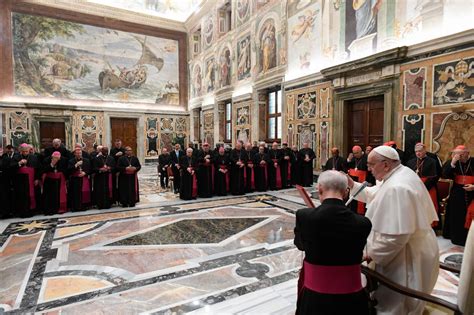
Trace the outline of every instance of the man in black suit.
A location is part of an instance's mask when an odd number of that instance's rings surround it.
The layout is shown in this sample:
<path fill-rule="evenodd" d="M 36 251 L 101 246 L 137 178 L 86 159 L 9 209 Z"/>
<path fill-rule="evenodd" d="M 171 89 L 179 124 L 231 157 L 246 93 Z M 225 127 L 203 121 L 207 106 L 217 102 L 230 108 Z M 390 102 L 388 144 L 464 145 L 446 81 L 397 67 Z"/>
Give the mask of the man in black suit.
<path fill-rule="evenodd" d="M 344 175 L 334 170 L 322 172 L 318 179 L 319 197 L 322 203 L 318 208 L 305 208 L 297 211 L 294 243 L 299 250 L 305 251 L 305 258 L 298 285 L 297 314 L 359 314 L 357 315 L 368 314 L 368 304 L 367 297 L 361 283 L 361 274 L 360 265 L 363 258 L 363 250 L 366 244 L 366 240 L 371 230 L 371 222 L 366 218 L 352 212 L 349 208 L 345 206 L 343 200 L 347 193 L 348 181 Z"/>
<path fill-rule="evenodd" d="M 168 175 L 168 168 L 171 167 L 171 158 L 170 154 L 167 149 L 168 148 L 162 148 L 162 154 L 159 155 L 158 162 L 158 169 L 160 176 L 160 185 L 162 189 L 164 189 L 169 186 L 168 185 L 169 178 Z"/>
<path fill-rule="evenodd" d="M 175 148 L 170 154 L 173 174 L 173 178 L 174 192 L 176 194 L 179 192 L 180 188 L 180 167 L 179 162 L 181 157 L 185 155 L 184 151 L 181 150 L 181 147 L 179 143 L 175 144 Z"/>

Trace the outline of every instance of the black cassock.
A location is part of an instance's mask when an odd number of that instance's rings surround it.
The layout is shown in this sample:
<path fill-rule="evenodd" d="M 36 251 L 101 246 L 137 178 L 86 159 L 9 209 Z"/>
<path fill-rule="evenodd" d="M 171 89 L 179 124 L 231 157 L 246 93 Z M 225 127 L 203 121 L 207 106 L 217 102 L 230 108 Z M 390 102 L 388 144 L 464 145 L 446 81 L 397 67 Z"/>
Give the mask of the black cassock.
<path fill-rule="evenodd" d="M 294 185 L 301 185 L 301 160 L 298 151 L 291 150 L 291 184 Z"/>
<path fill-rule="evenodd" d="M 180 198 L 184 200 L 191 200 L 197 198 L 197 174 L 196 174 L 198 163 L 197 158 L 193 156 L 189 157 L 185 155 L 180 157 L 181 178 L 180 194 Z"/>
<path fill-rule="evenodd" d="M 117 169 L 119 173 L 118 182 L 119 197 L 119 201 L 122 206 L 128 207 L 128 206 L 132 207 L 139 202 L 139 186 L 137 174 L 141 167 L 140 163 L 137 157 L 133 156 L 123 156 L 118 159 L 117 165 Z M 128 170 L 127 167 L 135 167 L 137 170 Z"/>
<path fill-rule="evenodd" d="M 276 150 L 270 149 L 268 153 L 269 158 L 271 162 L 271 163 L 268 164 L 268 185 L 270 190 L 274 190 L 281 189 L 282 187 L 281 169 L 281 165 L 282 155 L 280 150 Z M 277 167 L 275 167 L 275 163 L 277 163 Z"/>
<path fill-rule="evenodd" d="M 36 156 L 31 154 L 24 156 L 18 153 L 16 153 L 11 160 L 10 167 L 13 176 L 12 180 L 13 184 L 13 196 L 12 211 L 14 216 L 27 217 L 33 216 L 37 205 L 34 182 L 36 180 L 40 180 L 41 176 L 40 166 Z M 26 158 L 27 162 L 26 166 L 19 166 L 19 161 Z"/>
<path fill-rule="evenodd" d="M 175 166 L 179 165 L 181 157 L 185 156 L 185 155 L 184 151 L 180 150 L 178 151 L 174 150 L 170 153 L 172 165 L 173 179 L 174 193 L 179 192 L 180 188 L 181 177 L 180 170 Z"/>
<path fill-rule="evenodd" d="M 169 153 L 165 154 L 163 154 L 159 155 L 158 162 L 158 171 L 160 175 L 160 184 L 161 188 L 165 188 L 168 187 L 169 176 L 168 175 L 168 170 L 171 166 L 171 157 Z"/>
<path fill-rule="evenodd" d="M 340 171 L 347 172 L 347 164 L 345 159 L 339 156 L 335 157 L 332 157 L 328 159 L 324 167 L 324 170 L 335 170 Z"/>
<path fill-rule="evenodd" d="M 43 186 L 42 203 L 45 214 L 54 214 L 67 212 L 67 201 L 66 176 L 68 159 L 61 157 L 53 167 L 51 164 L 52 159 L 49 155 L 43 162 L 43 172 L 42 176 L 43 180 Z"/>
<path fill-rule="evenodd" d="M 432 158 L 427 156 L 422 159 L 414 158 L 409 160 L 406 165 L 410 168 L 415 171 L 417 175 L 421 178 L 425 185 L 429 193 L 435 208 L 438 214 L 438 217 L 440 217 L 438 200 L 437 187 L 437 183 L 439 179 L 437 168 L 438 162 Z M 441 221 L 436 221 L 432 228 L 438 229 L 442 228 Z"/>
<path fill-rule="evenodd" d="M 115 159 L 109 155 L 106 156 L 102 155 L 98 155 L 92 160 L 93 184 L 93 202 L 97 205 L 98 209 L 107 209 L 111 207 L 113 199 L 113 187 L 112 172 L 115 167 Z M 109 167 L 111 169 L 105 169 L 105 166 Z"/>
<path fill-rule="evenodd" d="M 68 163 L 68 173 L 69 177 L 68 194 L 68 200 L 69 208 L 73 211 L 82 211 L 86 209 L 91 206 L 91 185 L 89 177 L 92 171 L 90 159 L 84 158 L 79 160 L 75 158 L 70 159 Z M 85 174 L 82 178 L 80 175 L 82 170 Z M 82 161 L 82 165 L 75 166 L 80 161 Z"/>
<path fill-rule="evenodd" d="M 367 218 L 355 214 L 345 207 L 343 201 L 338 199 L 325 199 L 319 207 L 302 209 L 297 211 L 296 216 L 295 237 L 294 242 L 298 249 L 305 252 L 305 263 L 318 267 L 322 266 L 326 271 L 338 273 L 330 268 L 332 267 L 358 266 L 361 262 L 366 241 L 371 229 L 371 223 Z M 298 285 L 297 314 L 334 314 L 338 315 L 355 314 L 361 315 L 368 314 L 368 301 L 364 289 L 351 293 L 339 294 L 319 293 L 310 289 L 305 286 L 304 271 L 301 271 Z M 308 278 L 308 282 L 316 282 L 325 289 L 323 280 Z M 360 271 L 353 276 L 360 278 Z M 306 269 L 306 275 L 310 274 Z"/>
<path fill-rule="evenodd" d="M 292 157 L 292 153 L 290 148 L 282 148 L 280 151 L 281 157 L 280 168 L 281 176 L 282 188 L 287 188 L 291 186 L 291 174 L 292 176 L 291 169 Z"/>
<path fill-rule="evenodd" d="M 459 176 L 474 176 L 474 159 L 472 156 L 466 163 L 462 163 L 459 161 L 455 164 L 455 168 L 451 168 L 451 160 L 448 160 L 443 167 L 443 177 L 446 178 L 453 179 L 454 181 L 446 209 L 445 220 L 443 235 L 446 238 L 451 239 L 452 243 L 461 246 L 465 246 L 468 230 L 465 226 L 467 210 L 469 206 L 473 207 L 474 200 L 474 191 L 467 192 L 463 188 L 463 178 Z"/>
<path fill-rule="evenodd" d="M 199 150 L 197 154 L 197 158 L 199 165 L 197 172 L 198 190 L 198 197 L 205 198 L 212 197 L 213 193 L 213 175 L 215 171 L 213 163 L 214 163 L 214 157 L 213 152 L 209 150 L 206 152 L 203 150 Z M 210 161 L 208 163 L 206 159 Z"/>
<path fill-rule="evenodd" d="M 232 195 L 243 195 L 245 192 L 245 180 L 244 175 L 245 169 L 244 171 L 246 160 L 246 153 L 242 150 L 232 149 L 230 153 L 231 168 L 230 181 L 231 179 L 230 188 Z M 242 167 L 238 165 L 238 161 L 242 162 Z"/>
<path fill-rule="evenodd" d="M 113 201 L 112 203 L 120 202 L 120 196 L 118 184 L 118 179 L 120 175 L 120 171 L 116 168 L 115 168 L 112 173 L 113 173 L 112 181 L 113 185 Z M 118 165 L 118 161 L 121 157 L 125 156 L 125 148 L 122 148 L 124 147 L 118 148 L 115 147 L 110 150 L 109 155 L 109 156 L 113 157 L 115 161 L 115 165 Z M 123 152 L 121 156 L 116 156 L 117 152 L 118 154 L 119 152 Z"/>
<path fill-rule="evenodd" d="M 304 148 L 299 151 L 299 157 L 301 164 L 301 185 L 305 187 L 309 187 L 312 186 L 313 182 L 313 161 L 316 157 L 314 151 L 310 148 Z M 305 157 L 309 157 L 309 161 L 305 161 Z"/>
<path fill-rule="evenodd" d="M 1 207 L 0 212 L 0 219 L 6 218 L 11 215 L 11 178 L 10 167 L 11 159 L 5 152 L 0 158 L 0 203 Z"/>
<path fill-rule="evenodd" d="M 225 196 L 230 189 L 230 161 L 228 156 L 224 153 L 223 155 L 217 154 L 214 160 L 215 171 L 214 182 L 214 191 L 216 195 L 221 196 Z"/>
<path fill-rule="evenodd" d="M 253 192 L 255 189 L 255 181 L 254 166 L 253 161 L 255 153 L 251 150 L 245 150 L 246 159 L 245 174 L 245 192 Z"/>
<path fill-rule="evenodd" d="M 269 162 L 271 166 L 271 162 L 269 159 L 268 154 L 264 153 L 257 153 L 254 157 L 255 180 L 255 189 L 260 192 L 267 191 L 268 185 L 268 168 Z M 262 161 L 264 162 L 266 163 L 262 163 Z"/>

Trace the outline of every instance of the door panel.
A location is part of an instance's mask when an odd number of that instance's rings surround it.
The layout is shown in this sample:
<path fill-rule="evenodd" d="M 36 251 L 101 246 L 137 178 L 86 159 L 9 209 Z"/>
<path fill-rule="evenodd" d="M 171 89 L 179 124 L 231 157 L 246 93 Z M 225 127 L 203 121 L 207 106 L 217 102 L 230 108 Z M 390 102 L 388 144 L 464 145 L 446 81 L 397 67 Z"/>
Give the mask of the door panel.
<path fill-rule="evenodd" d="M 351 152 L 353 145 L 360 145 L 364 150 L 366 146 L 377 146 L 383 144 L 384 114 L 384 106 L 383 97 L 376 97 L 374 98 L 360 99 L 349 102 L 348 115 L 348 123 L 347 144 L 348 142 L 347 152 Z"/>
<path fill-rule="evenodd" d="M 111 131 L 112 137 L 111 139 L 112 143 L 110 147 L 111 149 L 116 139 L 121 139 L 123 146 L 131 146 L 134 155 L 137 155 L 137 128 L 136 130 L 137 123 L 137 119 L 123 118 L 111 118 Z"/>
<path fill-rule="evenodd" d="M 40 121 L 40 138 L 41 148 L 45 148 L 51 146 L 53 139 L 58 138 L 62 141 L 63 145 L 65 142 L 65 122 L 46 122 Z"/>

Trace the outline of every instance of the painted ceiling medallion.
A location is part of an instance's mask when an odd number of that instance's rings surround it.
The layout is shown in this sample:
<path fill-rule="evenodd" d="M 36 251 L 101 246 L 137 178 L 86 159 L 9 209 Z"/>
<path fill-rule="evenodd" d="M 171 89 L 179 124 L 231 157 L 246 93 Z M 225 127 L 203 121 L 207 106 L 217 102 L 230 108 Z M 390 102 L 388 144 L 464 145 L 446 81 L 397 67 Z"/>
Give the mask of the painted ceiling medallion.
<path fill-rule="evenodd" d="M 150 15 L 156 16 L 180 22 L 184 22 L 199 6 L 202 0 L 181 0 L 177 1 L 169 0 L 137 0 L 133 1 L 125 0 L 87 0 L 87 2 L 116 8 L 129 11 Z"/>

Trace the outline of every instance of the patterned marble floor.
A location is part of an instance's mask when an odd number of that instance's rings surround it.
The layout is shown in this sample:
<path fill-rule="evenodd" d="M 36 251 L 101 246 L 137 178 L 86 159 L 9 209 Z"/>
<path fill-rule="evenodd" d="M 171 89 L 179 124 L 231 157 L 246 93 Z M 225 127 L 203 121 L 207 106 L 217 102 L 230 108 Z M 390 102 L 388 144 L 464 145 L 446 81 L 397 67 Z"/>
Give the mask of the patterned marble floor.
<path fill-rule="evenodd" d="M 0 225 L 0 313 L 75 314 L 284 314 L 294 314 L 296 298 L 296 280 L 303 256 L 293 245 L 294 212 L 302 206 L 302 201 L 295 190 L 290 190 L 216 199 L 202 199 L 192 202 L 183 202 L 168 192 L 160 192 L 151 169 L 140 178 L 142 201 L 139 207 L 124 210 L 117 208 L 106 211 L 93 211 L 49 217 L 36 217 L 26 221 L 8 220 Z M 448 272 L 441 272 L 434 294 L 455 302 L 458 280 L 457 276 Z M 463 248 L 454 247 L 447 241 L 440 239 L 441 259 L 456 262 Z"/>

